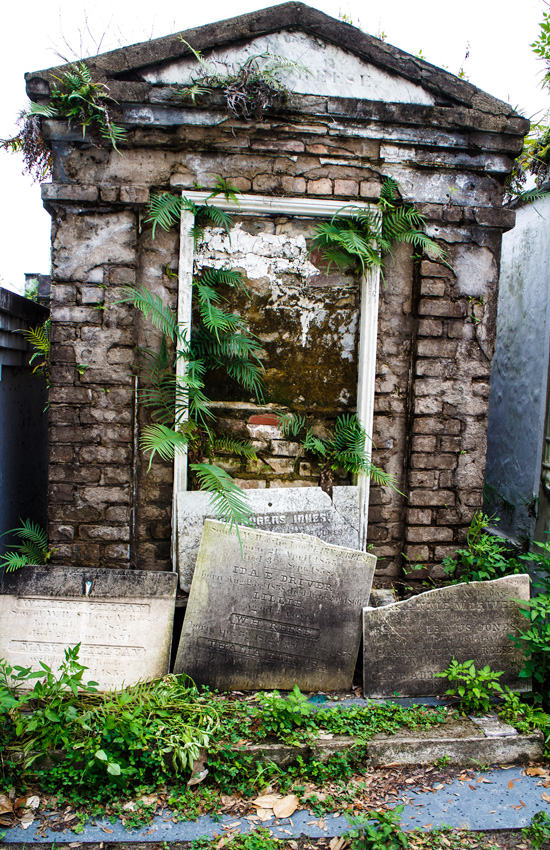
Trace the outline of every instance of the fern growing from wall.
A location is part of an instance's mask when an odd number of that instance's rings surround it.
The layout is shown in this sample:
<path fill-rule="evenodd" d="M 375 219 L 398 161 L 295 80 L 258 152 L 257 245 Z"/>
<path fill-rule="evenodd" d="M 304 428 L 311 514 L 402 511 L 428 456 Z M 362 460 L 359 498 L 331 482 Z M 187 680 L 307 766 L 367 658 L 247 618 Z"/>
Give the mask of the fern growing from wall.
<path fill-rule="evenodd" d="M 108 87 L 104 84 L 95 82 L 87 65 L 83 61 L 70 64 L 69 69 L 57 77 L 47 103 L 31 103 L 27 111 L 21 113 L 18 120 L 21 130 L 14 138 L 0 140 L 0 149 L 22 153 L 26 171 L 41 181 L 51 175 L 52 165 L 52 151 L 46 146 L 41 129 L 41 118 L 65 118 L 70 125 L 75 124 L 81 126 L 83 135 L 89 127 L 101 138 L 108 141 L 114 149 L 118 150 L 117 145 L 126 139 L 126 131 L 112 120 L 112 105 L 116 103 L 109 93 Z"/>
<path fill-rule="evenodd" d="M 243 388 L 261 400 L 263 391 L 261 353 L 261 344 L 248 330 L 242 318 L 226 308 L 220 286 L 245 289 L 241 274 L 235 271 L 207 269 L 192 282 L 198 318 L 188 341 L 172 310 L 164 305 L 159 297 L 140 287 L 127 287 L 121 300 L 133 303 L 163 334 L 159 351 L 143 350 L 143 376 L 147 384 L 141 393 L 141 402 L 151 410 L 153 422 L 142 430 L 141 448 L 149 457 L 149 469 L 155 455 L 169 461 L 177 452 L 189 452 L 189 468 L 200 487 L 210 493 L 211 503 L 219 517 L 233 525 L 250 523 L 250 512 L 244 493 L 227 473 L 213 463 L 214 456 L 222 450 L 249 459 L 256 459 L 256 452 L 247 442 L 216 434 L 215 419 L 204 391 L 208 370 L 221 368 Z M 176 357 L 184 360 L 185 368 L 176 372 L 171 354 L 171 344 L 176 347 Z"/>
<path fill-rule="evenodd" d="M 355 475 L 365 475 L 375 483 L 397 489 L 395 477 L 371 463 L 371 453 L 367 447 L 371 440 L 355 414 L 344 414 L 337 418 L 333 432 L 324 437 L 317 436 L 312 427 L 306 428 L 306 420 L 303 415 L 292 413 L 279 414 L 279 426 L 284 436 L 291 437 L 299 442 L 301 447 L 295 462 L 303 455 L 312 456 L 321 466 L 320 487 L 331 496 L 335 470 L 342 469 Z"/>
<path fill-rule="evenodd" d="M 337 212 L 332 218 L 317 225 L 313 241 L 313 250 L 318 250 L 327 262 L 329 270 L 333 263 L 340 271 L 356 267 L 364 274 L 370 269 L 379 268 L 383 275 L 385 255 L 391 255 L 395 243 L 402 242 L 412 245 L 416 249 L 427 252 L 434 259 L 447 264 L 447 255 L 443 248 L 425 233 L 425 218 L 411 205 L 398 203 L 398 183 L 388 176 L 383 183 L 377 209 L 357 207 L 350 205 L 345 207 L 346 217 Z"/>

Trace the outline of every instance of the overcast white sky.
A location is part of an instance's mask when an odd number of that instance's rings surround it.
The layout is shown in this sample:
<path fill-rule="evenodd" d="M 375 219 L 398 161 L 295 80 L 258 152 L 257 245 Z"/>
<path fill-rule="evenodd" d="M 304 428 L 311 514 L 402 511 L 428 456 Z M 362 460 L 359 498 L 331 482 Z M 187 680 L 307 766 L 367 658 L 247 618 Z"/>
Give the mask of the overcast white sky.
<path fill-rule="evenodd" d="M 525 0 L 520 4 L 505 0 L 343 0 L 309 0 L 311 5 L 336 18 L 341 14 L 374 36 L 385 32 L 388 42 L 410 53 L 421 53 L 426 60 L 457 74 L 469 46 L 465 70 L 470 82 L 506 101 L 530 117 L 550 106 L 550 97 L 540 89 L 541 65 L 529 46 L 538 35 L 538 24 L 547 5 L 544 0 Z M 69 58 L 84 56 L 267 7 L 269 0 L 236 0 L 231 4 L 214 0 L 206 4 L 157 0 L 28 0 L 9 4 L 9 11 L 4 9 L 0 34 L 0 75 L 1 83 L 0 138 L 8 138 L 16 133 L 15 119 L 26 103 L 23 73 L 59 64 L 58 52 Z M 49 216 L 42 208 L 39 186 L 21 172 L 21 158 L 0 151 L 0 181 L 3 202 L 0 206 L 0 286 L 22 292 L 25 272 L 49 273 Z"/>

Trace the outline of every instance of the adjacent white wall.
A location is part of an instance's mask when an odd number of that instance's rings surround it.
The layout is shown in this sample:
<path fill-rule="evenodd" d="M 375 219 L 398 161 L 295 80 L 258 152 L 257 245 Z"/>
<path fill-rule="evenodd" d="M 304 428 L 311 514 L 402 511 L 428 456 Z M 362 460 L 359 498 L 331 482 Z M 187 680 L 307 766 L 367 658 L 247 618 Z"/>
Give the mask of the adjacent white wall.
<path fill-rule="evenodd" d="M 498 312 L 496 348 L 492 366 L 486 475 L 490 501 L 500 516 L 499 529 L 518 537 L 532 537 L 535 531 L 534 500 L 538 499 L 540 480 L 550 352 L 550 197 L 518 210 L 515 228 L 503 236 Z M 502 503 L 502 497 L 515 508 L 507 511 Z"/>

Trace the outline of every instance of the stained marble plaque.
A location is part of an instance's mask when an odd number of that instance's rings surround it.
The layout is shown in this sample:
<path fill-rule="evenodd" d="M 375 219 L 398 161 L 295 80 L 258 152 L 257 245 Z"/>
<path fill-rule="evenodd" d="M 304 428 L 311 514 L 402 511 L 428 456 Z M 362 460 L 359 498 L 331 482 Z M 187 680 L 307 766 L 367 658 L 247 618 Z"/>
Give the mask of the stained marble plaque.
<path fill-rule="evenodd" d="M 292 689 L 296 683 L 304 691 L 350 689 L 361 637 L 361 610 L 369 597 L 376 561 L 374 555 L 325 543 L 309 535 L 284 534 L 240 528 L 241 543 L 235 531 L 219 521 L 206 520 L 183 626 L 176 663 L 176 672 L 188 674 L 198 683 L 222 689 Z"/>
<path fill-rule="evenodd" d="M 10 664 L 39 669 L 39 660 L 56 670 L 63 660 L 65 648 L 81 643 L 79 661 L 90 669 L 84 673 L 84 681 L 96 680 L 101 690 L 109 690 L 164 675 L 168 672 L 177 580 L 176 573 L 123 570 L 31 566 L 4 576 L 0 585 L 0 657 L 6 658 Z"/>
<path fill-rule="evenodd" d="M 488 665 L 495 671 L 505 671 L 499 682 L 517 691 L 530 690 L 530 680 L 518 676 L 524 662 L 524 653 L 509 639 L 508 634 L 517 634 L 518 627 L 525 628 L 527 622 L 520 610 L 520 600 L 528 600 L 530 584 L 528 575 L 513 575 L 492 581 L 467 583 L 431 590 L 401 602 L 381 608 L 366 607 L 363 612 L 364 674 L 364 691 L 366 697 L 429 696 L 442 694 L 451 686 L 447 679 L 434 678 L 434 673 L 445 671 L 454 656 L 461 663 L 471 659 L 477 667 Z"/>
<path fill-rule="evenodd" d="M 252 513 L 252 520 L 256 529 L 280 533 L 304 533 L 313 535 L 326 542 L 349 548 L 359 548 L 359 488 L 354 486 L 339 486 L 333 488 L 333 500 L 320 487 L 267 489 L 246 491 L 247 501 Z M 189 592 L 200 544 L 205 518 L 214 519 L 215 515 L 206 492 L 182 491 L 177 494 L 177 529 L 178 567 L 181 588 Z"/>

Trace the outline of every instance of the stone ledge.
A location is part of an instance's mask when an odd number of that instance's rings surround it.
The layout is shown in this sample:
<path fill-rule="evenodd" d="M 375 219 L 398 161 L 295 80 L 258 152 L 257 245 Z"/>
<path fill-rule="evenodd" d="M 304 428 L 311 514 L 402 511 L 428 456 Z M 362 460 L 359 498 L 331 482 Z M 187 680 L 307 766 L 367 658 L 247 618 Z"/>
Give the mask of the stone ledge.
<path fill-rule="evenodd" d="M 42 201 L 66 201 L 86 203 L 96 203 L 100 198 L 103 203 L 118 203 L 135 206 L 146 206 L 149 201 L 149 190 L 147 186 L 141 185 L 131 185 L 115 186 L 57 183 L 43 183 L 41 187 Z"/>
<path fill-rule="evenodd" d="M 379 734 L 365 744 L 367 764 L 372 767 L 390 764 L 394 765 L 431 764 L 439 758 L 445 758 L 449 764 L 468 766 L 475 764 L 517 764 L 542 759 L 544 741 L 542 733 L 538 731 L 528 735 L 510 734 L 508 725 L 502 724 L 501 734 L 495 734 L 493 725 L 487 733 L 477 722 L 466 717 L 446 724 L 417 732 L 405 728 L 392 735 Z M 323 762 L 335 753 L 343 753 L 358 745 L 357 740 L 351 736 L 335 736 L 329 740 L 317 739 L 308 744 L 292 745 L 281 743 L 251 744 L 235 751 L 244 755 L 252 755 L 259 761 L 271 761 L 281 766 L 292 764 L 299 756 L 311 755 Z"/>
<path fill-rule="evenodd" d="M 43 201 L 65 200 L 69 201 L 90 202 L 94 202 L 98 200 L 98 186 L 79 184 L 66 184 L 46 183 L 41 185 L 41 194 Z"/>

